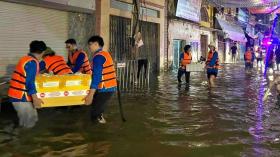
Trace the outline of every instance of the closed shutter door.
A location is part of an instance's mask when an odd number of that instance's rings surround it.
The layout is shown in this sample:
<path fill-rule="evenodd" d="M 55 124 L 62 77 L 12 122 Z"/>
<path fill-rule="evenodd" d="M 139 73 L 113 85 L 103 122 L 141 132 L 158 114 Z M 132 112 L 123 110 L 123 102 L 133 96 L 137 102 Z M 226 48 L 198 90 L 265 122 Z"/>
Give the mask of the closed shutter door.
<path fill-rule="evenodd" d="M 68 16 L 67 12 L 44 8 L 13 3 L 4 2 L 0 1 L 0 76 L 6 75 L 10 75 L 13 70 L 15 65 L 18 61 L 19 58 L 23 56 L 29 52 L 29 45 L 32 40 L 42 40 L 46 42 L 47 46 L 49 46 L 57 52 L 58 54 L 66 56 L 65 44 L 64 43 L 68 36 Z"/>

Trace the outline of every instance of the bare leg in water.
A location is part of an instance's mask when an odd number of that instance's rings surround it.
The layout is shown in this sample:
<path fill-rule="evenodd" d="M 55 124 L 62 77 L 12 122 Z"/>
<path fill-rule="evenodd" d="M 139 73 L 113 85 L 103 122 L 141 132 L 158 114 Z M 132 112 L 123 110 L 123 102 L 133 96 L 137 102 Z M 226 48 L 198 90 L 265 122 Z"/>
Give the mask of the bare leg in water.
<path fill-rule="evenodd" d="M 209 88 L 211 88 L 216 87 L 215 82 L 216 77 L 213 75 L 211 75 L 208 81 Z"/>

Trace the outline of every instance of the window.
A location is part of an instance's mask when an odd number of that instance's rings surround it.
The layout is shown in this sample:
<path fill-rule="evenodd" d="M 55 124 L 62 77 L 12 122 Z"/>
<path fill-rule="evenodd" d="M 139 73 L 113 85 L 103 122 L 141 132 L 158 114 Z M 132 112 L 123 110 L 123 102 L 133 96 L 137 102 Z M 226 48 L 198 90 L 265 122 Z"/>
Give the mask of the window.
<path fill-rule="evenodd" d="M 208 22 L 209 22 L 209 19 L 207 9 L 204 7 L 202 7 L 201 10 L 201 21 Z"/>

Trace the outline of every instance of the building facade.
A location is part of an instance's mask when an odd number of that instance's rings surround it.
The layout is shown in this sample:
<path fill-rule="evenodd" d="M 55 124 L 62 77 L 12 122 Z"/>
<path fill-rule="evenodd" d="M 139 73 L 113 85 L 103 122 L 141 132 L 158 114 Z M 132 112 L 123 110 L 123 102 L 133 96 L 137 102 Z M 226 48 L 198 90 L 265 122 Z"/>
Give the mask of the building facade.
<path fill-rule="evenodd" d="M 134 43 L 132 35 L 133 23 L 132 25 L 133 9 L 133 5 L 132 0 L 96 0 L 96 6 L 97 10 L 96 19 L 96 29 L 97 33 L 101 35 L 104 39 L 106 44 L 105 48 L 111 51 L 114 57 L 117 62 L 123 62 L 128 60 L 143 59 L 147 59 L 151 65 L 152 71 L 157 72 L 164 67 L 164 43 L 165 35 L 164 37 L 165 10 L 164 6 L 166 1 L 162 0 L 144 0 L 140 1 L 139 6 L 140 10 L 139 19 L 139 32 L 141 33 L 143 44 L 144 45 L 138 48 L 137 54 L 134 54 L 133 49 L 133 45 Z"/>
<path fill-rule="evenodd" d="M 81 48 L 87 48 L 87 39 L 93 34 L 95 34 L 95 0 L 85 0 L 81 1 L 71 0 L 66 1 L 64 0 L 42 0 L 38 1 L 28 0 L 6 0 L 4 1 L 0 1 L 0 17 L 1 21 L 0 30 L 0 41 L 1 45 L 0 50 L 0 76 L 10 75 L 13 70 L 15 65 L 20 57 L 27 54 L 29 50 L 29 43 L 33 40 L 42 40 L 46 42 L 46 44 L 56 51 L 60 55 L 67 56 L 64 42 L 69 38 L 75 38 Z"/>
<path fill-rule="evenodd" d="M 177 69 L 179 66 L 179 55 L 183 52 L 183 48 L 186 44 L 190 44 L 192 47 L 192 51 L 193 61 L 196 62 L 202 57 L 200 56 L 207 57 L 208 47 L 209 42 L 216 42 L 216 33 L 213 27 L 213 8 L 209 6 L 202 1 L 199 0 L 195 1 L 188 1 L 188 4 L 185 5 L 186 1 L 182 1 L 178 0 L 178 1 L 169 0 L 168 9 L 168 64 L 169 68 L 173 69 Z M 192 13 L 188 13 L 188 10 L 194 12 Z M 193 7 L 196 10 L 192 10 Z M 185 16 L 189 14 L 191 16 Z M 188 6 L 188 8 L 184 7 Z"/>

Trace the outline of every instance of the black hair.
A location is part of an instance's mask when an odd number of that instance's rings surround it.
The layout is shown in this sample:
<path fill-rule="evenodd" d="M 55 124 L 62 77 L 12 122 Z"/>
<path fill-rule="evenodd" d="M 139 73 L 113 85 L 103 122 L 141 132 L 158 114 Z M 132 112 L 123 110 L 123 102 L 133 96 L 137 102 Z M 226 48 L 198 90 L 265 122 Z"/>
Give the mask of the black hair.
<path fill-rule="evenodd" d="M 185 45 L 184 50 L 186 53 L 191 47 L 191 45 Z"/>
<path fill-rule="evenodd" d="M 104 41 L 102 37 L 100 36 L 92 36 L 90 39 L 89 37 L 88 44 L 91 42 L 94 43 L 92 42 L 97 42 L 101 48 L 102 47 L 104 46 Z"/>
<path fill-rule="evenodd" d="M 30 45 L 30 51 L 31 53 L 35 53 L 40 54 L 47 49 L 47 48 L 46 44 L 42 41 L 35 40 L 31 42 Z"/>
<path fill-rule="evenodd" d="M 65 43 L 65 44 L 69 44 L 76 45 L 76 40 L 71 38 L 71 39 L 66 40 Z"/>

